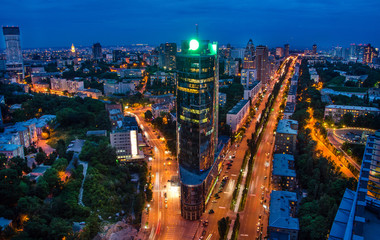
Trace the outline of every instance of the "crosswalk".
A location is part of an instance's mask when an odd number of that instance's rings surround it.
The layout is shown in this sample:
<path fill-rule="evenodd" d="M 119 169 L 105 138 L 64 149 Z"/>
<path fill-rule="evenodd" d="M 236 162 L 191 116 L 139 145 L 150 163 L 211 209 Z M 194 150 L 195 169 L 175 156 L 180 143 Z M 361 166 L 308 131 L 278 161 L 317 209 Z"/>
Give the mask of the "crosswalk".
<path fill-rule="evenodd" d="M 193 239 L 198 227 L 196 222 L 192 223 L 186 222 L 182 222 L 184 223 L 175 223 L 171 224 L 165 228 L 165 232 L 161 235 L 161 239 L 170 240 L 179 240 L 177 239 L 186 240 L 191 240 Z"/>

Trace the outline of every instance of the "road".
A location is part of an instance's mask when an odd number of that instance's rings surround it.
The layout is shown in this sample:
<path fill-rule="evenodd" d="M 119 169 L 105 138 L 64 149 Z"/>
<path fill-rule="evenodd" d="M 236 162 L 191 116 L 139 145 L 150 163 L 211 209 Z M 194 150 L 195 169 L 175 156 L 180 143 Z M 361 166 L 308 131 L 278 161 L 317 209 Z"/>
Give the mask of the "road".
<path fill-rule="evenodd" d="M 309 107 L 307 111 L 309 112 L 310 117 L 307 121 L 305 128 L 309 128 L 311 131 L 311 138 L 317 143 L 316 147 L 316 151 L 320 151 L 322 155 L 326 158 L 330 159 L 331 161 L 335 162 L 336 165 L 340 167 L 340 170 L 346 177 L 351 178 L 351 177 L 358 178 L 345 166 L 344 166 L 343 162 L 318 138 L 318 134 L 315 127 L 314 127 L 316 123 L 316 119 L 313 116 L 313 109 Z"/>
<path fill-rule="evenodd" d="M 295 61 L 294 59 L 289 69 L 283 84 L 284 87 L 280 90 L 273 106 L 273 110 L 270 115 L 266 126 L 263 133 L 263 137 L 259 145 L 257 153 L 254 157 L 255 163 L 254 161 L 253 172 L 249 189 L 245 209 L 240 214 L 240 224 L 239 239 L 254 239 L 266 236 L 269 213 L 268 215 L 270 193 L 271 165 L 272 154 L 274 147 L 274 134 L 277 121 L 283 96 L 285 94 L 284 90 L 289 78 L 291 77 L 292 68 L 294 67 Z M 258 223 L 261 229 L 257 230 Z M 259 224 L 259 217 L 261 214 L 261 220 Z"/>
<path fill-rule="evenodd" d="M 157 138 L 158 135 L 163 136 L 163 135 L 153 128 L 150 122 L 145 121 L 144 115 L 145 111 L 150 110 L 150 107 L 146 107 L 130 111 L 137 117 L 137 120 L 147 140 L 149 146 L 151 146 L 153 151 L 154 156 L 153 160 L 148 163 L 152 176 L 153 190 L 153 202 L 150 203 L 151 206 L 149 212 L 147 220 L 148 224 L 146 230 L 145 239 L 189 239 L 193 239 L 195 233 L 200 222 L 186 220 L 181 217 L 180 206 L 180 190 L 179 186 L 174 186 L 168 181 L 174 176 L 178 176 L 178 165 L 175 160 L 169 161 L 165 159 L 169 158 L 174 159 L 172 155 L 168 154 L 165 143 L 163 140 Z M 167 203 L 165 203 L 165 192 L 167 195 Z"/>

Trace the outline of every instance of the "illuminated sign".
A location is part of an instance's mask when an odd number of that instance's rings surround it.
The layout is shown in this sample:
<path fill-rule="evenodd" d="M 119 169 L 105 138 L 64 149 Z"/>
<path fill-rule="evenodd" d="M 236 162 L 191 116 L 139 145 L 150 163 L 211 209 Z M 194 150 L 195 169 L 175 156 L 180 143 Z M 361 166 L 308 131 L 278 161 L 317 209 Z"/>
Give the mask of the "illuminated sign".
<path fill-rule="evenodd" d="M 197 50 L 199 47 L 199 43 L 196 39 L 192 39 L 189 44 L 190 45 L 189 50 Z"/>

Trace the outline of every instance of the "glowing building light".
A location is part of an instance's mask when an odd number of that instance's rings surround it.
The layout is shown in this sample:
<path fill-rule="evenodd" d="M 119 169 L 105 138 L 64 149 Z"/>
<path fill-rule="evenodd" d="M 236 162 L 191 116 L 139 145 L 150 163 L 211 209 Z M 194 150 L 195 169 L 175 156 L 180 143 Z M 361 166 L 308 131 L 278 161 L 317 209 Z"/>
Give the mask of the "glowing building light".
<path fill-rule="evenodd" d="M 189 50 L 197 50 L 199 47 L 199 42 L 197 40 L 193 39 L 192 39 L 189 44 L 190 46 Z"/>

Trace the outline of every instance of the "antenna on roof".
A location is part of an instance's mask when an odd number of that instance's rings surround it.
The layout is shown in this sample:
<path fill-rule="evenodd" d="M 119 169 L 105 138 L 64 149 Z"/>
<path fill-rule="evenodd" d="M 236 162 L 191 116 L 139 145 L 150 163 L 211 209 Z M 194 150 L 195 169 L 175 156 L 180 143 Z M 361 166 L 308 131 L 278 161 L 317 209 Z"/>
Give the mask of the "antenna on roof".
<path fill-rule="evenodd" d="M 199 35 L 198 37 L 198 24 L 194 24 L 196 25 L 196 37 L 198 40 Z"/>

